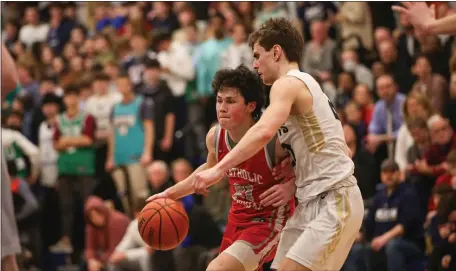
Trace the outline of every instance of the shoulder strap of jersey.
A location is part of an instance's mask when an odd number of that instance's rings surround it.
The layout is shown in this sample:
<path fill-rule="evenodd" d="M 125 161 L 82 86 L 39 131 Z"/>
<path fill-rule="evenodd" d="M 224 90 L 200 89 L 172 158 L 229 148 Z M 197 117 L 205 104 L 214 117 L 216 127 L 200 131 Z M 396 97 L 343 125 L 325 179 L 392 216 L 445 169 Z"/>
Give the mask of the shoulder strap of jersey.
<path fill-rule="evenodd" d="M 314 98 L 314 100 L 319 98 L 319 95 L 324 94 L 324 93 L 317 81 L 310 74 L 297 70 L 291 70 L 285 75 L 287 76 L 291 76 L 296 78 L 302 81 L 307 87 L 310 92 Z"/>
<path fill-rule="evenodd" d="M 215 150 L 216 161 L 218 164 L 219 160 L 218 157 L 219 149 L 221 128 L 219 124 L 217 124 L 215 130 L 214 136 Z"/>
<path fill-rule="evenodd" d="M 275 147 L 277 138 L 277 134 L 274 135 L 274 136 L 268 143 L 265 147 L 265 150 L 266 160 L 271 170 L 272 170 L 276 163 L 275 162 Z"/>

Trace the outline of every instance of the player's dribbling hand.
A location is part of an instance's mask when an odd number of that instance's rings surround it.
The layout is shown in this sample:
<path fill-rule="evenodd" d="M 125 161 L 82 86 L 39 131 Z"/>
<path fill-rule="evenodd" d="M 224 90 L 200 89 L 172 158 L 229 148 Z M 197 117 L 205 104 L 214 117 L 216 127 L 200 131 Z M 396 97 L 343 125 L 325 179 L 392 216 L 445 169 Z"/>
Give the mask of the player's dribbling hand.
<path fill-rule="evenodd" d="M 166 198 L 168 197 L 168 193 L 166 189 L 165 191 L 164 191 L 160 193 L 155 194 L 149 197 L 146 201 L 146 202 L 150 202 L 160 198 Z"/>
<path fill-rule="evenodd" d="M 220 170 L 216 167 L 212 167 L 212 168 L 205 170 L 201 172 L 197 173 L 194 179 L 193 186 L 195 193 L 203 195 L 207 195 L 208 194 L 208 190 L 207 188 L 214 184 L 218 181 L 224 176 L 224 172 Z"/>

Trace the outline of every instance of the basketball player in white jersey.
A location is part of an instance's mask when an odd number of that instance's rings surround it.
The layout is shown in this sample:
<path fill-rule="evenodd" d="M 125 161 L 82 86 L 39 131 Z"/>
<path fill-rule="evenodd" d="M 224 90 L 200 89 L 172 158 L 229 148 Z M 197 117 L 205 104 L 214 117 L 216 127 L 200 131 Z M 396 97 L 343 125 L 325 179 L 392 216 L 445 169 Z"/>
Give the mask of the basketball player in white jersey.
<path fill-rule="evenodd" d="M 299 63 L 303 49 L 303 40 L 301 34 L 284 18 L 267 20 L 264 25 L 250 36 L 249 44 L 253 47 L 254 61 L 253 65 L 266 85 L 272 85 L 270 93 L 270 104 L 260 119 L 228 154 L 214 167 L 197 174 L 194 183 L 195 190 L 203 194 L 207 187 L 213 185 L 228 169 L 241 163 L 257 152 L 277 133 L 282 146 L 287 149 L 294 160 L 297 190 L 295 195 L 299 202 L 295 212 L 284 228 L 272 268 L 282 271 L 325 271 L 340 270 L 360 229 L 364 213 L 363 200 L 354 176 L 354 165 L 349 156 L 349 150 L 345 142 L 342 126 L 332 104 L 319 85 L 309 74 L 299 71 Z"/>

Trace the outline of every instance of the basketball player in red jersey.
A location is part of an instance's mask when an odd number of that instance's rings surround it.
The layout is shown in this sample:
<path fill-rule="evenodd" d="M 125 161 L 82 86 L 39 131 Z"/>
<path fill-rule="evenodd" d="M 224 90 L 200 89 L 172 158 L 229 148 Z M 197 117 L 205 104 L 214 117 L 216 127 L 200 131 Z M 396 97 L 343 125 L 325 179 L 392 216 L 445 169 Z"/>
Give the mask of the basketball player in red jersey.
<path fill-rule="evenodd" d="M 287 153 L 280 145 L 278 140 L 275 136 L 266 146 L 244 162 L 226 171 L 231 189 L 232 203 L 226 229 L 220 249 L 220 255 L 209 264 L 207 270 L 243 270 L 247 271 L 262 270 L 263 263 L 273 260 L 279 240 L 280 233 L 287 220 L 291 216 L 294 209 L 294 199 L 291 195 L 295 192 L 294 178 L 290 178 L 282 183 L 274 179 L 273 172 L 275 162 L 280 161 L 286 157 Z M 190 177 L 159 194 L 150 197 L 148 201 L 163 197 L 171 198 L 175 200 L 194 193 L 193 184 L 195 174 L 201 171 L 212 167 L 230 151 L 259 117 L 263 103 L 264 96 L 261 84 L 257 75 L 244 66 L 240 66 L 235 69 L 220 70 L 215 76 L 212 85 L 217 97 L 216 107 L 219 124 L 209 131 L 206 138 L 206 143 L 208 151 L 207 162 L 196 170 Z M 289 169 L 290 175 L 292 171 L 290 164 Z"/>

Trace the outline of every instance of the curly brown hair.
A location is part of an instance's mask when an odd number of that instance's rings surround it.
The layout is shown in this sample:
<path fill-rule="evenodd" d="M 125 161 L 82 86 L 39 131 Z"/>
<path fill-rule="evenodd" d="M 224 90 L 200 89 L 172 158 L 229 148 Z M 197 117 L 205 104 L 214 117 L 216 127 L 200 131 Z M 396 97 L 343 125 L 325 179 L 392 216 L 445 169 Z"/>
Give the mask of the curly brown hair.
<path fill-rule="evenodd" d="M 267 20 L 261 27 L 249 36 L 249 45 L 253 48 L 254 44 L 258 42 L 267 52 L 275 45 L 279 45 L 284 51 L 289 62 L 300 62 L 304 48 L 304 40 L 301 34 L 293 25 L 290 21 L 284 18 L 273 18 Z"/>
<path fill-rule="evenodd" d="M 233 88 L 238 90 L 241 95 L 245 100 L 246 104 L 250 102 L 256 102 L 256 107 L 252 114 L 253 120 L 258 120 L 261 115 L 261 111 L 264 104 L 264 92 L 262 84 L 258 75 L 242 64 L 235 69 L 222 69 L 217 72 L 212 82 L 212 87 L 215 95 L 223 88 Z"/>

